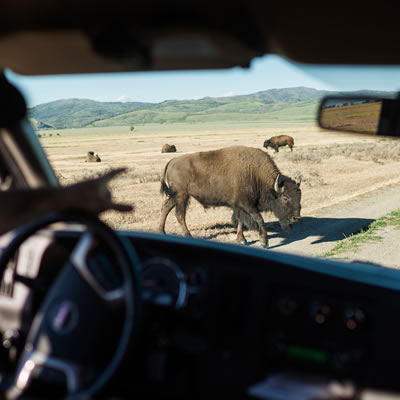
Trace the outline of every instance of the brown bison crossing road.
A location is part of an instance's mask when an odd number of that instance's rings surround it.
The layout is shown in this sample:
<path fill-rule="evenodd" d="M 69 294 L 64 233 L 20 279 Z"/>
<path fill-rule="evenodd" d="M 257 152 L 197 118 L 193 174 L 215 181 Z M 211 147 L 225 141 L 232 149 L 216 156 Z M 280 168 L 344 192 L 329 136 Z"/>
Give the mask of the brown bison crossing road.
<path fill-rule="evenodd" d="M 334 247 L 337 241 L 345 238 L 353 233 L 358 231 L 378 218 L 385 215 L 394 210 L 400 208 L 400 184 L 395 184 L 375 190 L 347 201 L 340 202 L 332 206 L 322 208 L 308 215 L 302 217 L 301 223 L 295 225 L 291 233 L 287 234 L 281 231 L 277 228 L 274 232 L 270 234 L 269 248 L 274 251 L 279 251 L 316 256 Z M 351 259 L 357 259 L 357 250 L 353 255 L 345 254 Z M 385 242 L 379 242 L 379 248 L 385 248 Z M 398 248 L 392 250 L 398 259 Z M 258 243 L 254 243 L 253 246 L 258 246 Z M 374 262 L 379 262 L 379 257 Z M 367 242 L 364 246 L 368 246 Z"/>
<path fill-rule="evenodd" d="M 167 163 L 161 181 L 161 193 L 167 196 L 162 206 L 159 232 L 165 232 L 166 219 L 172 209 L 176 208 L 176 217 L 185 236 L 192 236 L 186 224 L 186 212 L 189 199 L 193 197 L 206 208 L 225 206 L 251 218 L 257 224 L 261 245 L 268 246 L 268 236 L 260 211 L 272 211 L 278 219 L 283 230 L 290 231 L 292 226 L 300 219 L 301 200 L 300 179 L 295 181 L 281 173 L 270 156 L 259 149 L 243 146 L 232 146 L 216 150 L 189 154 L 174 158 Z M 239 221 L 237 232 L 237 241 L 245 242 L 242 222 Z"/>

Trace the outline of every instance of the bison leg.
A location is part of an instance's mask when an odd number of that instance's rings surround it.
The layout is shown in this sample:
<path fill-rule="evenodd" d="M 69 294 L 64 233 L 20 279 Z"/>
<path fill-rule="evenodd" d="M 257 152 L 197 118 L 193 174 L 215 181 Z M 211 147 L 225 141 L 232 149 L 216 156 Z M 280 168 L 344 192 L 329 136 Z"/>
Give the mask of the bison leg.
<path fill-rule="evenodd" d="M 274 148 L 276 153 L 279 152 L 279 147 L 277 146 Z"/>
<path fill-rule="evenodd" d="M 242 221 L 240 219 L 238 222 L 237 230 L 237 234 L 236 241 L 243 244 L 246 244 L 246 240 L 243 233 L 243 225 L 244 225 Z"/>
<path fill-rule="evenodd" d="M 264 221 L 260 213 L 256 208 L 250 207 L 246 209 L 243 210 L 246 212 L 253 218 L 257 225 L 259 230 L 260 240 L 261 244 L 265 247 L 269 246 L 268 245 L 268 236 L 266 231 L 265 230 L 264 225 Z"/>
<path fill-rule="evenodd" d="M 176 195 L 176 217 L 178 221 L 181 226 L 184 236 L 192 237 L 191 236 L 191 235 L 186 224 L 186 219 L 185 221 L 187 205 L 189 198 L 188 194 L 183 193 Z"/>
<path fill-rule="evenodd" d="M 161 211 L 161 215 L 160 224 L 158 230 L 161 233 L 165 233 L 165 225 L 167 217 L 171 210 L 175 207 L 176 203 L 174 197 L 168 197 L 164 202 Z"/>

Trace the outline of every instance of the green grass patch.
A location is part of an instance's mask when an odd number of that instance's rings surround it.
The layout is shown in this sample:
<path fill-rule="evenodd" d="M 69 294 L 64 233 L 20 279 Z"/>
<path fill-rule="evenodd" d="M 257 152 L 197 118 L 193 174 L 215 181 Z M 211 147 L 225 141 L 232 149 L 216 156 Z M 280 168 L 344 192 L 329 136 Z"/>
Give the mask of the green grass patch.
<path fill-rule="evenodd" d="M 400 208 L 376 220 L 366 227 L 359 232 L 355 233 L 344 239 L 337 242 L 337 243 L 332 249 L 325 252 L 320 255 L 320 257 L 331 257 L 349 251 L 355 250 L 359 245 L 364 243 L 368 241 L 378 241 L 383 238 L 377 234 L 377 231 L 384 228 L 388 226 L 394 226 L 400 229 Z"/>
<path fill-rule="evenodd" d="M 105 140 L 109 139 L 114 140 L 115 136 L 119 136 L 125 140 L 130 140 L 141 139 L 144 137 L 164 138 L 168 137 L 175 138 L 181 137 L 181 134 L 200 137 L 205 135 L 210 136 L 222 133 L 232 135 L 242 133 L 243 129 L 247 130 L 252 128 L 263 130 L 264 128 L 283 129 L 297 129 L 300 127 L 306 127 L 311 129 L 315 127 L 315 122 L 297 120 L 289 121 L 261 120 L 253 121 L 218 121 L 195 123 L 184 122 L 164 124 L 155 123 L 151 124 L 135 125 L 134 133 L 129 130 L 129 125 L 125 125 L 108 127 L 92 127 L 61 129 L 58 130 L 61 137 L 57 137 L 53 134 L 54 143 L 62 139 L 68 140 L 73 137 L 77 140 L 96 140 L 100 139 Z M 38 130 L 37 133 L 44 135 L 40 139 L 44 139 L 45 143 L 51 142 L 48 130 Z M 265 135 L 260 133 L 260 137 Z"/>

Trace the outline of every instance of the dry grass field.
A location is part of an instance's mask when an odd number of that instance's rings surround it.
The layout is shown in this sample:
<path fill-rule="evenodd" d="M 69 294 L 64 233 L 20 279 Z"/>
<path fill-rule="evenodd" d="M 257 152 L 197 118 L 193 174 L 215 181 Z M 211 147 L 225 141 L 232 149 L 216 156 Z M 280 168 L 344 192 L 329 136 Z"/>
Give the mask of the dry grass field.
<path fill-rule="evenodd" d="M 159 176 L 169 159 L 184 154 L 215 149 L 236 144 L 261 148 L 265 139 L 278 134 L 287 134 L 294 137 L 295 145 L 292 153 L 288 148 L 281 148 L 278 154 L 268 150 L 282 173 L 291 176 L 302 174 L 302 216 L 309 216 L 317 210 L 400 181 L 400 143 L 393 140 L 359 135 L 342 134 L 323 131 L 308 123 L 303 124 L 250 122 L 244 123 L 151 125 L 139 126 L 132 132 L 126 127 L 78 129 L 51 131 L 41 131 L 41 142 L 62 184 L 68 185 L 84 179 L 94 177 L 116 167 L 127 167 L 126 172 L 117 177 L 110 185 L 116 201 L 135 205 L 135 212 L 123 214 L 112 211 L 103 214 L 102 218 L 114 228 L 124 230 L 156 231 L 159 222 L 160 210 L 163 199 L 159 192 Z M 231 211 L 223 207 L 205 210 L 193 199 L 187 213 L 187 222 L 193 236 L 227 242 L 234 242 L 235 230 L 231 224 Z M 166 231 L 173 234 L 182 234 L 173 210 L 167 220 Z M 87 151 L 97 152 L 102 159 L 101 163 L 86 163 L 85 158 Z M 160 154 L 163 143 L 175 144 L 177 153 Z M 246 232 L 247 240 L 256 240 L 259 235 L 255 232 Z M 276 220 L 274 216 L 267 214 L 263 217 L 268 221 Z"/>

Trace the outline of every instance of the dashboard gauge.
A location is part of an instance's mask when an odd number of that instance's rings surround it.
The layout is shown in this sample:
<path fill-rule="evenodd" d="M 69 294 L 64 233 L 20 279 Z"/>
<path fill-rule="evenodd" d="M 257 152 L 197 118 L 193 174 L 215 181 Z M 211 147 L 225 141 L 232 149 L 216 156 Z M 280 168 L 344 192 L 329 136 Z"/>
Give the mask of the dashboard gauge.
<path fill-rule="evenodd" d="M 187 286 L 184 274 L 180 268 L 173 262 L 165 258 L 152 258 L 143 264 L 142 272 L 143 278 L 142 282 L 143 290 L 143 300 L 160 306 L 179 308 L 184 306 L 186 302 L 187 292 Z"/>

